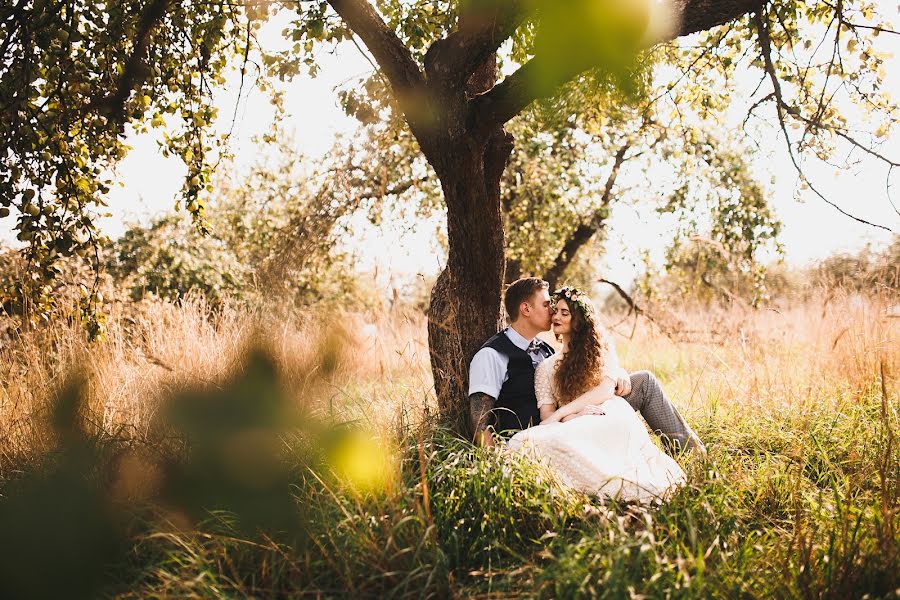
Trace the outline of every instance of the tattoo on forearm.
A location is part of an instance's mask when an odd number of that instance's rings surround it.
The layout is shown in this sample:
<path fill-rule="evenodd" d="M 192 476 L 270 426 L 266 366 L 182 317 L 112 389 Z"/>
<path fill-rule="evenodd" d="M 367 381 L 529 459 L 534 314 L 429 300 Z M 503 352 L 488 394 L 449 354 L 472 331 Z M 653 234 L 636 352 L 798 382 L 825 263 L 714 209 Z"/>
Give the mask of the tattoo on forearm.
<path fill-rule="evenodd" d="M 482 432 L 487 426 L 490 414 L 495 402 L 494 398 L 484 393 L 476 393 L 469 396 L 470 404 L 470 413 L 473 429 L 476 434 Z"/>

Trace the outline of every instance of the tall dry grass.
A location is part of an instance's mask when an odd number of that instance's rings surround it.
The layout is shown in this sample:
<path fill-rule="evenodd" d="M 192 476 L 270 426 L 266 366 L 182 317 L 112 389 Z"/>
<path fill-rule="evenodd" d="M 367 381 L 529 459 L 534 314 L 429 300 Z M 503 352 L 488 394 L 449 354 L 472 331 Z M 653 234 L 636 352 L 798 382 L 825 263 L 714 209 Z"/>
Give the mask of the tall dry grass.
<path fill-rule="evenodd" d="M 754 311 L 736 305 L 731 310 L 681 311 L 672 325 L 661 328 L 648 321 L 639 321 L 632 340 L 628 338 L 632 321 L 617 327 L 619 352 L 624 364 L 632 368 L 646 368 L 656 372 L 688 412 L 713 413 L 723 410 L 793 411 L 798 413 L 833 408 L 836 403 L 850 401 L 879 384 L 882 367 L 895 400 L 900 376 L 900 300 L 896 295 L 866 296 L 840 290 L 832 290 L 821 295 L 823 301 L 805 303 L 780 309 L 766 308 Z"/>
<path fill-rule="evenodd" d="M 249 343 L 262 339 L 274 356 L 290 394 L 300 403 L 306 402 L 314 353 L 331 353 L 336 368 L 328 374 L 327 391 L 316 398 L 320 410 L 371 422 L 376 427 L 388 426 L 403 412 L 417 417 L 433 400 L 424 316 L 414 311 L 364 315 L 328 309 L 293 314 L 264 309 L 253 312 L 228 304 L 214 310 L 197 296 L 178 305 L 160 303 L 120 306 L 111 312 L 105 342 L 90 342 L 76 323 L 59 322 L 45 329 L 10 336 L 0 350 L 0 437 L 4 453 L 43 448 L 42 431 L 33 426 L 55 392 L 73 369 L 84 368 L 89 384 L 89 404 L 98 428 L 130 432 L 137 437 L 144 435 L 161 401 L 189 382 L 216 383 L 235 369 Z M 692 333 L 689 338 L 670 326 L 664 331 L 647 321 L 620 323 L 613 330 L 621 360 L 630 370 L 647 369 L 657 373 L 683 411 L 694 419 L 715 420 L 716 414 L 748 410 L 804 413 L 847 402 L 877 384 L 883 367 L 890 396 L 895 401 L 900 369 L 900 320 L 890 299 L 832 292 L 826 301 L 781 310 L 696 312 L 679 314 L 679 328 Z M 609 324 L 621 320 L 608 316 Z"/>
<path fill-rule="evenodd" d="M 177 391 L 194 384 L 217 385 L 239 366 L 248 348 L 261 343 L 275 360 L 288 394 L 299 404 L 344 419 L 360 419 L 376 428 L 394 425 L 399 413 L 416 422 L 429 405 L 431 383 L 423 317 L 414 313 L 373 315 L 354 314 L 332 308 L 301 313 L 288 313 L 269 308 L 251 312 L 242 307 L 225 305 L 212 308 L 200 297 L 192 297 L 177 305 L 157 301 L 114 307 L 110 314 L 104 342 L 91 342 L 77 323 L 57 322 L 47 328 L 12 334 L 0 350 L 0 452 L 11 456 L 46 449 L 47 435 L 41 424 L 52 398 L 73 372 L 80 371 L 87 381 L 87 408 L 95 429 L 144 440 L 160 404 Z M 324 366 L 328 368 L 323 377 L 309 371 Z"/>

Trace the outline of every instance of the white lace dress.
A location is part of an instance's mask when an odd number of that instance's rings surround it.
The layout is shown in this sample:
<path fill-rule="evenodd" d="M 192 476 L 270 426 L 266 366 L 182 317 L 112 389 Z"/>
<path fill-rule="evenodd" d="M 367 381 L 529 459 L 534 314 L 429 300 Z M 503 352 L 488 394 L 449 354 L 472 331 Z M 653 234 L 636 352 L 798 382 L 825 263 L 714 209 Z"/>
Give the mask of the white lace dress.
<path fill-rule="evenodd" d="M 602 404 L 605 415 L 589 415 L 577 417 L 566 422 L 535 426 L 519 432 L 509 440 L 508 447 L 513 451 L 525 452 L 540 462 L 548 466 L 563 484 L 584 492 L 618 499 L 624 501 L 649 501 L 666 498 L 671 492 L 685 481 L 685 474 L 678 464 L 653 443 L 644 424 L 626 400 L 617 396 Z M 538 365 L 535 375 L 535 386 L 538 404 L 557 404 L 553 376 L 561 354 L 555 354 Z"/>

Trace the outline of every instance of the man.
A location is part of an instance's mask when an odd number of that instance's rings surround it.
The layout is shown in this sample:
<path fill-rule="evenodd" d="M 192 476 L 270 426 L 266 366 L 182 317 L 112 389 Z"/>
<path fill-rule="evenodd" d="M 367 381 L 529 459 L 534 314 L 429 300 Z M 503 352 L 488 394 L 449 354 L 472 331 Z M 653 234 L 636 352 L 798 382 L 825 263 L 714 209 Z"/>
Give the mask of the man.
<path fill-rule="evenodd" d="M 534 376 L 536 365 L 555 352 L 550 345 L 538 339 L 537 334 L 550 329 L 553 310 L 547 282 L 534 277 L 517 280 L 508 287 L 503 302 L 508 316 L 509 327 L 490 338 L 474 356 L 470 365 L 469 394 L 471 415 L 476 444 L 495 446 L 494 434 L 508 435 L 518 430 L 539 424 L 541 420 L 534 388 Z M 667 450 L 671 452 L 694 448 L 705 455 L 705 447 L 683 419 L 650 372 L 640 371 L 630 375 L 623 369 L 618 370 L 615 393 L 627 400 L 632 407 L 642 415 L 653 431 L 662 437 Z M 586 405 L 592 402 L 591 391 L 572 401 Z"/>

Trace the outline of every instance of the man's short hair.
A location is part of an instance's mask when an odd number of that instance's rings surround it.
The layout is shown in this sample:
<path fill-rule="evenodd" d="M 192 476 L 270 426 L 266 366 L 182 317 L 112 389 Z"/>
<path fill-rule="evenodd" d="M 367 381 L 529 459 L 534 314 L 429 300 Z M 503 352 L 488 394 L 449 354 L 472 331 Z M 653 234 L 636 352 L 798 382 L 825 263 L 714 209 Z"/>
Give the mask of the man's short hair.
<path fill-rule="evenodd" d="M 536 292 L 543 289 L 549 289 L 549 283 L 539 278 L 533 277 L 528 277 L 519 279 L 510 284 L 506 290 L 504 298 L 504 305 L 510 322 L 516 321 L 519 316 L 519 310 L 521 303 L 529 301 Z"/>

